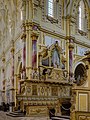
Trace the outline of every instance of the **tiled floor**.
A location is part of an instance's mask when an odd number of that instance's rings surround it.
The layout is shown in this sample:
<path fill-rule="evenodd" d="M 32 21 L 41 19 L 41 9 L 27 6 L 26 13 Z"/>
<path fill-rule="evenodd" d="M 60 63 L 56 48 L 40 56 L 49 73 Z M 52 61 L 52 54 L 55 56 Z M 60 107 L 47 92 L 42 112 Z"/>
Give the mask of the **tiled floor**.
<path fill-rule="evenodd" d="M 11 117 L 6 115 L 6 112 L 0 111 L 0 120 L 51 120 L 49 118 L 43 117 Z"/>

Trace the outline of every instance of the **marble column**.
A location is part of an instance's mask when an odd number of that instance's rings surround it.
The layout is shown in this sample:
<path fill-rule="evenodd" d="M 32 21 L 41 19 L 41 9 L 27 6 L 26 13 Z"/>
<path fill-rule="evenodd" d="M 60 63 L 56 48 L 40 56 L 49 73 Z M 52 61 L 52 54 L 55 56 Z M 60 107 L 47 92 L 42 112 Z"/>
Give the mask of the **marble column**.
<path fill-rule="evenodd" d="M 37 69 L 37 38 L 38 38 L 37 34 L 32 34 L 31 38 L 32 36 L 32 67 L 33 69 Z"/>
<path fill-rule="evenodd" d="M 26 77 L 26 34 L 24 32 L 21 38 L 23 43 L 22 58 L 22 78 L 25 79 Z"/>
<path fill-rule="evenodd" d="M 69 44 L 69 80 L 72 81 L 73 77 L 73 48 L 74 50 L 73 40 L 70 39 Z"/>
<path fill-rule="evenodd" d="M 30 51 L 31 47 L 30 42 L 31 42 L 30 35 L 30 25 L 28 21 L 28 19 L 25 24 L 26 26 L 26 31 L 25 32 L 27 36 L 26 37 L 26 74 L 29 81 L 30 79 L 30 64 L 31 60 L 30 62 L 31 55 Z"/>
<path fill-rule="evenodd" d="M 38 64 L 36 63 L 38 63 L 37 54 L 37 41 L 38 35 L 36 33 L 32 33 L 31 35 L 32 41 L 32 59 L 31 57 L 32 65 L 32 74 L 33 78 L 38 79 L 39 76 L 38 73 L 39 70 L 36 68 L 38 68 Z"/>
<path fill-rule="evenodd" d="M 14 41 L 12 41 L 12 46 L 11 50 L 12 60 L 12 75 L 11 73 L 12 77 L 12 88 L 14 88 Z"/>

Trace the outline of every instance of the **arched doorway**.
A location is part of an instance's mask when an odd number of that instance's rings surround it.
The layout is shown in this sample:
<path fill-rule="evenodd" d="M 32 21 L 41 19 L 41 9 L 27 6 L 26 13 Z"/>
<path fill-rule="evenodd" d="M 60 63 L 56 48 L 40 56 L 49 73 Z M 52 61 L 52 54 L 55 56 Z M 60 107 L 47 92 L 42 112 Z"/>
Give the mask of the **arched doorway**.
<path fill-rule="evenodd" d="M 85 82 L 86 78 L 86 70 L 84 65 L 83 64 L 79 64 L 76 68 L 74 74 L 74 75 L 76 82 L 77 85 L 81 85 Z"/>
<path fill-rule="evenodd" d="M 70 111 L 71 103 L 69 102 L 64 102 L 66 103 L 62 103 L 61 110 L 61 114 L 65 116 L 70 116 Z"/>
<path fill-rule="evenodd" d="M 53 108 L 49 109 L 49 114 L 50 120 L 52 116 L 53 118 L 55 115 L 55 110 L 56 109 Z"/>

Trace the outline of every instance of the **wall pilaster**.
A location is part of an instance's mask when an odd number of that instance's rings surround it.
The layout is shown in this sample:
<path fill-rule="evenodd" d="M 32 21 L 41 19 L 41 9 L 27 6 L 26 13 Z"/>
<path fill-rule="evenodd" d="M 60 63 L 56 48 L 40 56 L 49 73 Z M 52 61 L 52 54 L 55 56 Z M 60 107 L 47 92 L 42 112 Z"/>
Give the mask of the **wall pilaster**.
<path fill-rule="evenodd" d="M 15 52 L 14 47 L 14 41 L 12 39 L 11 44 L 11 58 L 12 62 L 11 75 L 11 83 L 10 87 L 11 85 L 10 90 L 10 112 L 12 112 L 14 108 L 15 102 L 15 95 L 14 82 L 15 82 L 14 79 L 14 50 Z"/>
<path fill-rule="evenodd" d="M 2 62 L 2 73 L 3 77 L 1 78 L 3 78 L 2 83 L 2 103 L 5 103 L 5 86 L 6 82 L 5 77 L 5 53 L 3 51 Z"/>

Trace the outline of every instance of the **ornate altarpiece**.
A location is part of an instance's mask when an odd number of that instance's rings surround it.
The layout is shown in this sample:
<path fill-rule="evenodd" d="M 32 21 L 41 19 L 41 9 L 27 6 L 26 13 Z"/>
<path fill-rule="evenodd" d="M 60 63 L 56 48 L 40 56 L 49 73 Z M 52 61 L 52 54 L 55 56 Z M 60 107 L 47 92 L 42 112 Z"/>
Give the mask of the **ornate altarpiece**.
<path fill-rule="evenodd" d="M 46 47 L 39 51 L 38 56 L 38 68 L 36 69 L 32 69 L 32 74 L 30 75 L 31 79 L 29 80 L 27 79 L 24 81 L 21 80 L 21 91 L 18 95 L 17 93 L 17 100 L 20 104 L 21 108 L 23 111 L 26 110 L 26 115 L 44 115 L 48 116 L 51 109 L 55 109 L 55 114 L 62 114 L 61 108 L 63 103 L 65 103 L 70 104 L 71 96 L 71 92 L 72 82 L 71 84 L 68 80 L 68 75 L 66 69 L 65 71 L 65 66 L 66 60 L 63 55 L 61 47 L 59 46 L 57 41 L 49 47 Z"/>

